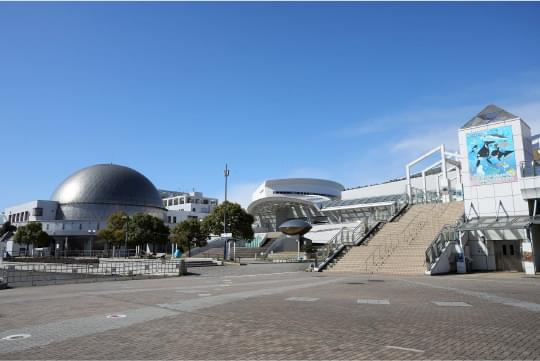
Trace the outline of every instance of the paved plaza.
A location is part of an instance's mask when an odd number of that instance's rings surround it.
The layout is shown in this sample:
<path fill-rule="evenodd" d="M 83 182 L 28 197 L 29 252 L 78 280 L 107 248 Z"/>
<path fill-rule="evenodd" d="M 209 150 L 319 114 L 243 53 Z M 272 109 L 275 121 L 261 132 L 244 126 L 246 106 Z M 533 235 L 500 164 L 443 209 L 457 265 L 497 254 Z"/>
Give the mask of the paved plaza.
<path fill-rule="evenodd" d="M 198 276 L 20 288 L 0 291 L 0 359 L 333 359 L 540 359 L 540 279 L 519 273 L 501 273 L 424 277 L 410 277 L 312 273 L 300 271 L 298 264 L 252 265 L 201 268 Z"/>

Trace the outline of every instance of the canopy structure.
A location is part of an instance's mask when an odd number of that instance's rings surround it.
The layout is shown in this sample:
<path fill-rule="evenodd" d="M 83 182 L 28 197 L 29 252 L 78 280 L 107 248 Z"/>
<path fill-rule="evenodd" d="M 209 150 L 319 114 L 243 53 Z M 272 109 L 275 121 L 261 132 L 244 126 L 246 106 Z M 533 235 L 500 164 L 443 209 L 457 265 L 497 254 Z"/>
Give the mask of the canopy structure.
<path fill-rule="evenodd" d="M 521 229 L 528 228 L 532 224 L 540 224 L 540 217 L 518 216 L 513 217 L 488 217 L 474 218 L 465 223 L 458 228 L 458 230 L 463 231 L 490 230 L 498 230 Z"/>
<path fill-rule="evenodd" d="M 401 203 L 405 202 L 406 196 L 402 194 L 394 195 L 344 200 L 324 200 L 319 197 L 311 199 L 307 197 L 272 196 L 256 200 L 248 206 L 248 212 L 254 216 L 260 232 L 276 231 L 280 224 L 290 219 L 304 219 L 313 224 L 322 223 L 339 224 L 351 222 L 367 222 L 377 220 L 387 220 L 398 210 Z"/>
<path fill-rule="evenodd" d="M 266 232 L 273 231 L 277 231 L 278 226 L 282 223 L 290 219 L 305 219 L 312 224 L 318 219 L 323 218 L 324 214 L 320 210 L 318 204 L 306 199 L 293 197 L 281 196 L 271 196 L 256 200 L 248 206 L 248 212 L 254 216 L 259 229 Z"/>

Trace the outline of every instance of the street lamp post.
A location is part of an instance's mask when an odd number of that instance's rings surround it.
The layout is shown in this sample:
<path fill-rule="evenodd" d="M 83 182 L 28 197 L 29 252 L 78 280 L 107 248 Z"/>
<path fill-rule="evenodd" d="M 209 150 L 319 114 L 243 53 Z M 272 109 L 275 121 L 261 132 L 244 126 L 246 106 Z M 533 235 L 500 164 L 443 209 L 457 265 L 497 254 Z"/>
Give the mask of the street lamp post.
<path fill-rule="evenodd" d="M 95 236 L 96 232 L 96 230 L 94 229 L 90 229 L 89 228 L 88 233 L 90 236 L 90 257 L 92 257 L 92 249 L 93 251 L 92 242 L 92 236 Z"/>
<path fill-rule="evenodd" d="M 227 233 L 227 228 L 226 224 L 227 218 L 227 204 L 226 206 L 227 200 L 227 194 L 228 182 L 228 178 L 230 174 L 230 170 L 228 169 L 228 165 L 226 164 L 224 172 L 225 182 L 225 186 L 224 205 L 224 234 Z"/>

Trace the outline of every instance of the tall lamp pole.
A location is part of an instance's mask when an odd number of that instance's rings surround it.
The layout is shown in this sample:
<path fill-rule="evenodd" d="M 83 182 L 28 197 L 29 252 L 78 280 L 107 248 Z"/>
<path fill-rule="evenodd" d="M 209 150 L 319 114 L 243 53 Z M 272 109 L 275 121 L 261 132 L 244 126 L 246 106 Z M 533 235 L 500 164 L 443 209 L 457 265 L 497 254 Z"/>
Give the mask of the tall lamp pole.
<path fill-rule="evenodd" d="M 92 242 L 92 236 L 95 236 L 96 232 L 96 230 L 94 229 L 89 229 L 88 231 L 90 238 L 89 236 L 90 240 L 89 238 L 90 248 L 89 246 L 90 250 L 90 257 L 92 257 L 92 249 L 93 251 Z"/>
<path fill-rule="evenodd" d="M 228 178 L 230 174 L 230 170 L 228 169 L 228 165 L 226 164 L 224 172 L 225 182 L 225 187 L 224 206 L 224 233 L 226 233 L 227 229 L 226 230 L 227 210 L 226 206 L 227 200 L 227 194 Z"/>

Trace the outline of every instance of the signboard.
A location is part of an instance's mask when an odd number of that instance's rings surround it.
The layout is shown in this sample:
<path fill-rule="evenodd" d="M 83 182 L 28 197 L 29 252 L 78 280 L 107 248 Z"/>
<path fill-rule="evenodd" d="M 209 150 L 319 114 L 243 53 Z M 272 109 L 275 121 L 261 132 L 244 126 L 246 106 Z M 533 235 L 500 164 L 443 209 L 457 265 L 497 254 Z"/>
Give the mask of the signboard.
<path fill-rule="evenodd" d="M 466 137 L 468 159 L 471 182 L 473 186 L 488 184 L 503 183 L 517 181 L 517 172 L 514 143 L 511 126 L 503 126 L 485 130 L 468 133 Z"/>

